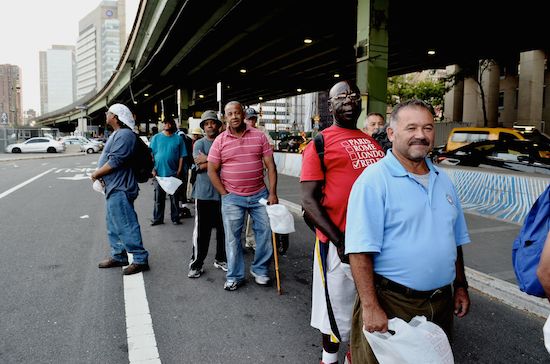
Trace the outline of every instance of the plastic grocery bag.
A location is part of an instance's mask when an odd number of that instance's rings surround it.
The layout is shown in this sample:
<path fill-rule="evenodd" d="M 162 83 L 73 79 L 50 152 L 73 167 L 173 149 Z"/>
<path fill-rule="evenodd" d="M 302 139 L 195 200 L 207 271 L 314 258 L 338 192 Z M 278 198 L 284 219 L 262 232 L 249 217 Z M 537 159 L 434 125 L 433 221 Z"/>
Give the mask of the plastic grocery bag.
<path fill-rule="evenodd" d="M 436 324 L 427 320 L 425 316 L 416 316 L 408 323 L 399 318 L 393 318 L 388 321 L 388 329 L 396 332 L 393 335 L 389 332 L 384 333 L 378 332 L 370 333 L 366 330 L 362 330 L 380 364 L 454 364 L 454 360 L 450 344 L 446 335 L 442 328 Z"/>
<path fill-rule="evenodd" d="M 546 321 L 544 326 L 543 327 L 543 333 L 545 346 L 548 352 L 550 353 L 550 316 L 549 316 Z"/>
<path fill-rule="evenodd" d="M 174 195 L 176 191 L 182 183 L 183 182 L 179 179 L 175 177 L 161 177 L 157 176 L 156 178 L 160 186 L 166 193 L 170 195 Z"/>
<path fill-rule="evenodd" d="M 102 181 L 98 179 L 94 181 L 92 186 L 94 190 L 104 195 L 105 193 L 105 189 L 103 183 L 101 182 Z"/>
<path fill-rule="evenodd" d="M 280 234 L 287 234 L 291 233 L 295 231 L 293 215 L 289 212 L 286 206 L 280 204 L 268 205 L 267 200 L 262 198 L 259 202 L 265 206 L 269 217 L 271 230 L 275 233 Z"/>

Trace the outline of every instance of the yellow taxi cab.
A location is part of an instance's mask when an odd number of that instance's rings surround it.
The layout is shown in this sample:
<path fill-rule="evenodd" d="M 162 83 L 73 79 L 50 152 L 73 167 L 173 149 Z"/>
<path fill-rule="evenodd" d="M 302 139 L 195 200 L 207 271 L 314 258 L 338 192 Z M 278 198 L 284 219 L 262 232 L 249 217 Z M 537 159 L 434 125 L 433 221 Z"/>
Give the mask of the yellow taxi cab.
<path fill-rule="evenodd" d="M 515 140 L 524 140 L 526 139 L 521 132 L 512 128 L 492 127 L 458 127 L 452 129 L 449 135 L 445 149 L 446 152 L 448 152 L 474 142 L 478 142 L 488 140 L 498 140 L 502 141 Z"/>

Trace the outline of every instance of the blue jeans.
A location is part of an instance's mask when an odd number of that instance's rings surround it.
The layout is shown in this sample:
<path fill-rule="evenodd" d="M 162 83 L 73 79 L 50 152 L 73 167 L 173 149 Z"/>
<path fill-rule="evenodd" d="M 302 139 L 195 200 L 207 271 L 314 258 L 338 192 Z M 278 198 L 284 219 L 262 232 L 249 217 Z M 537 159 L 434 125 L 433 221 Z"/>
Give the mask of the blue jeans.
<path fill-rule="evenodd" d="M 153 222 L 163 222 L 164 220 L 165 203 L 166 197 L 166 193 L 159 184 L 157 179 L 153 177 L 154 193 L 154 199 Z M 179 215 L 179 200 L 177 192 L 173 195 L 169 195 L 170 201 L 170 209 L 171 221 L 175 222 L 180 220 Z"/>
<path fill-rule="evenodd" d="M 118 191 L 114 190 L 106 200 L 106 223 L 108 239 L 111 247 L 111 254 L 112 258 L 118 261 L 128 261 L 127 253 L 133 254 L 133 262 L 137 264 L 148 264 L 148 253 L 143 246 L 141 233 L 137 215 L 134 209 L 134 199 L 130 199 L 124 191 Z"/>
<path fill-rule="evenodd" d="M 252 196 L 240 196 L 232 193 L 222 196 L 222 216 L 225 233 L 225 240 L 227 259 L 228 271 L 226 276 L 228 281 L 241 281 L 245 279 L 245 268 L 241 238 L 246 210 L 251 215 L 253 222 L 253 227 L 256 243 L 256 247 L 255 254 L 251 269 L 255 274 L 262 276 L 268 276 L 270 262 L 273 252 L 273 248 L 271 242 L 271 232 L 269 220 L 265 206 L 259 203 L 260 198 L 268 198 L 268 192 L 266 188 L 262 191 Z"/>

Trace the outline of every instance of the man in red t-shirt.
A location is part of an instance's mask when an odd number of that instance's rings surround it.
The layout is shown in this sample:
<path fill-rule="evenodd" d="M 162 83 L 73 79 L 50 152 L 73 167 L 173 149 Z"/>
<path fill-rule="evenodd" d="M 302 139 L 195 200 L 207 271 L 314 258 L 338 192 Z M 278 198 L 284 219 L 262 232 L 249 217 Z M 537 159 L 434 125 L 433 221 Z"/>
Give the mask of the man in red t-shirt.
<path fill-rule="evenodd" d="M 353 184 L 365 168 L 381 159 L 384 155 L 382 148 L 370 137 L 357 128 L 357 121 L 361 112 L 361 96 L 358 87 L 348 81 L 342 81 L 333 86 L 329 93 L 329 110 L 333 117 L 333 125 L 322 131 L 324 143 L 324 172 L 313 141 L 309 143 L 303 154 L 302 168 L 300 177 L 303 209 L 317 227 L 314 257 L 311 325 L 322 332 L 323 354 L 321 363 L 327 364 L 338 363 L 339 342 L 349 342 L 352 314 L 356 291 L 350 267 L 344 256 L 345 224 L 348 198 Z M 349 350 L 346 359 L 350 362 Z"/>

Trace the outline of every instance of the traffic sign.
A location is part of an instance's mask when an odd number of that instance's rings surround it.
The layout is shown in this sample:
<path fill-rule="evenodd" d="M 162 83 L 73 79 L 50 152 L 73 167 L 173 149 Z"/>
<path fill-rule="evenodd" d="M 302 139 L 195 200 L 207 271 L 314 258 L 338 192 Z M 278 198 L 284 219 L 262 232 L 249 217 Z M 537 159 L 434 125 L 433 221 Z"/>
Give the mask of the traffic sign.
<path fill-rule="evenodd" d="M 2 112 L 0 116 L 0 123 L 3 124 L 8 124 L 9 119 L 8 118 L 8 114 L 6 112 Z"/>

